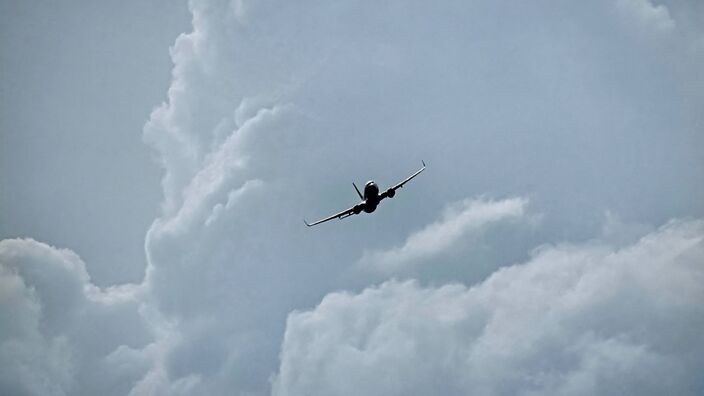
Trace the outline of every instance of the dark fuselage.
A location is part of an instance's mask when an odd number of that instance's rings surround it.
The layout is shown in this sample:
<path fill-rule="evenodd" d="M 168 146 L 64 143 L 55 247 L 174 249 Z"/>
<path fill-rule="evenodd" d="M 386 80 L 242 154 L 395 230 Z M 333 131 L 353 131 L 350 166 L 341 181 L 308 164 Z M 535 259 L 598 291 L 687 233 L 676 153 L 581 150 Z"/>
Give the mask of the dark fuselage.
<path fill-rule="evenodd" d="M 399 183 L 390 187 L 381 193 L 377 184 L 372 179 L 366 183 L 362 192 L 353 181 L 352 183 L 357 194 L 361 201 L 352 207 L 312 223 L 309 223 L 304 220 L 305 224 L 309 227 L 337 218 L 342 219 L 353 215 L 357 215 L 363 212 L 370 213 L 374 212 L 381 201 L 387 198 L 392 198 L 396 195 L 396 190 L 401 188 L 409 181 L 422 172 L 425 168 L 425 164 L 423 161 L 423 167 Z"/>
<path fill-rule="evenodd" d="M 374 181 L 368 181 L 364 188 L 364 210 L 366 213 L 370 213 L 374 212 L 380 200 L 379 197 L 379 188 Z"/>

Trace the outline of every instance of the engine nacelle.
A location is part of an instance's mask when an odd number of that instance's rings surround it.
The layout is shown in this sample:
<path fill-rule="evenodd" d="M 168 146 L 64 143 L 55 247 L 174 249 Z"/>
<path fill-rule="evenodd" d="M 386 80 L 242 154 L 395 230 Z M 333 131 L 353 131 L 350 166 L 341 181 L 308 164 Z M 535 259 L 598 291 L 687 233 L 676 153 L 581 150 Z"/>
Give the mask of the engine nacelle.
<path fill-rule="evenodd" d="M 389 188 L 386 192 L 386 194 L 388 198 L 393 198 L 395 195 L 395 190 L 393 188 Z"/>
<path fill-rule="evenodd" d="M 358 204 L 354 206 L 353 209 L 354 214 L 360 214 L 362 211 L 364 207 L 364 205 L 362 204 Z"/>

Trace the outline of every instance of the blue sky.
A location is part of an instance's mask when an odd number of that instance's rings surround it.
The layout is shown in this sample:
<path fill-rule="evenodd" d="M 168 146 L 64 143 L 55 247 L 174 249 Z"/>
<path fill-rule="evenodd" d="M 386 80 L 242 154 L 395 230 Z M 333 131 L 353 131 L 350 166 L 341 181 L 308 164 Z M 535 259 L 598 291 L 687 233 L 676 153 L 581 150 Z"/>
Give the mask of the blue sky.
<path fill-rule="evenodd" d="M 235 1 L 79 4 L 7 3 L 2 4 L 2 169 L 0 272 L 2 323 L 0 335 L 0 389 L 9 394 L 239 394 L 243 395 L 450 394 L 700 394 L 704 386 L 698 372 L 703 363 L 704 194 L 703 119 L 704 10 L 697 2 L 626 0 L 575 3 L 478 1 L 474 2 L 298 3 Z M 350 183 L 374 179 L 384 188 L 416 170 L 423 158 L 429 168 L 375 212 L 307 229 L 302 222 L 348 208 L 357 197 Z"/>

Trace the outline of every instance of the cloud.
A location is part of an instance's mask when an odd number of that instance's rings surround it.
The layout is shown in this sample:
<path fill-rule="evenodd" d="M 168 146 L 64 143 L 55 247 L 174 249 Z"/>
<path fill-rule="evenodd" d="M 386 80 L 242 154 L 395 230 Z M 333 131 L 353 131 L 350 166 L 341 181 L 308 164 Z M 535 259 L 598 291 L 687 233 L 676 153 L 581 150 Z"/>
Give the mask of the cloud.
<path fill-rule="evenodd" d="M 132 382 L 142 377 L 151 364 L 140 351 L 151 339 L 150 331 L 138 312 L 140 290 L 138 286 L 128 285 L 102 290 L 91 283 L 84 264 L 77 255 L 69 250 L 57 249 L 30 239 L 8 239 L 0 242 L 0 309 L 3 320 L 0 326 L 0 363 L 4 368 L 0 376 L 0 387 L 6 394 L 49 394 L 53 395 L 87 393 L 101 389 L 101 393 L 118 395 L 128 392 Z"/>
<path fill-rule="evenodd" d="M 379 273 L 345 277 L 365 249 L 393 263 L 388 271 L 405 270 L 422 261 L 429 262 L 455 250 L 461 256 L 463 243 L 477 233 L 525 219 L 525 200 L 460 202 L 439 221 L 385 256 L 386 247 L 398 244 L 398 235 L 410 235 L 451 201 L 470 196 L 531 196 L 537 212 L 550 212 L 551 222 L 541 242 L 597 233 L 584 225 L 608 206 L 630 218 L 646 212 L 643 222 L 659 224 L 674 213 L 662 208 L 661 189 L 686 193 L 694 184 L 671 177 L 659 177 L 674 186 L 654 188 L 647 170 L 629 168 L 621 162 L 647 160 L 648 165 L 678 175 L 690 152 L 652 155 L 650 145 L 634 148 L 631 143 L 643 130 L 639 123 L 623 125 L 633 102 L 645 97 L 630 87 L 652 87 L 652 73 L 627 74 L 618 88 L 604 87 L 603 75 L 614 67 L 593 54 L 591 28 L 601 18 L 587 19 L 581 9 L 561 10 L 578 29 L 564 32 L 562 25 L 545 20 L 545 8 L 530 5 L 499 8 L 492 3 L 438 7 L 429 3 L 391 3 L 371 8 L 363 3 L 327 3 L 323 5 L 264 2 L 192 1 L 193 31 L 180 36 L 172 49 L 173 79 L 166 102 L 154 111 L 144 129 L 144 140 L 155 149 L 164 168 L 162 213 L 149 229 L 145 243 L 148 262 L 144 284 L 151 328 L 164 331 L 152 354 L 153 364 L 136 389 L 159 394 L 269 393 L 269 377 L 277 371 L 281 341 L 288 312 L 315 304 L 332 290 L 367 286 Z M 321 228 L 304 230 L 300 219 L 312 213 L 339 211 L 355 197 L 347 181 L 372 178 L 385 185 L 398 181 L 421 157 L 432 160 L 433 172 L 370 216 L 359 216 Z M 477 281 L 526 252 L 526 243 L 499 244 L 516 239 L 504 232 L 492 236 L 486 251 L 500 250 L 505 257 L 485 253 L 474 259 L 485 270 L 472 278 Z M 602 46 L 610 48 L 629 39 L 611 25 Z M 445 281 L 433 267 L 424 278 Z M 648 117 L 670 119 L 668 114 L 648 113 Z M 636 193 L 643 199 L 620 199 Z M 487 21 L 504 20 L 500 27 Z M 450 220 L 453 209 L 459 220 Z"/>
<path fill-rule="evenodd" d="M 38 393 L 115 394 L 267 394 L 277 371 L 276 393 L 303 394 L 318 391 L 368 393 L 410 389 L 456 393 L 470 388 L 504 393 L 545 389 L 566 393 L 618 382 L 607 374 L 661 368 L 685 385 L 694 364 L 669 349 L 673 328 L 660 328 L 659 315 L 670 307 L 668 319 L 683 329 L 693 308 L 687 295 L 679 312 L 659 287 L 649 296 L 642 290 L 687 270 L 680 267 L 702 252 L 698 244 L 690 251 L 678 244 L 701 230 L 697 222 L 672 225 L 633 245 L 618 224 L 608 226 L 611 240 L 631 247 L 619 250 L 587 244 L 543 247 L 529 263 L 494 272 L 539 243 L 589 239 L 599 232 L 601 215 L 608 208 L 630 222 L 659 225 L 673 217 L 702 216 L 701 141 L 690 127 L 699 117 L 699 96 L 681 97 L 673 74 L 655 48 L 637 46 L 610 15 L 613 3 L 525 3 L 476 2 L 439 5 L 431 2 L 339 3 L 192 1 L 193 31 L 179 36 L 170 52 L 175 66 L 167 100 L 152 112 L 143 134 L 163 168 L 163 205 L 145 237 L 146 275 L 142 284 L 96 289 L 77 255 L 32 241 L 3 241 L 3 280 L 12 292 L 6 341 L 18 347 L 1 355 L 13 368 L 1 390 L 36 387 Z M 407 175 L 422 156 L 433 168 L 375 212 L 307 230 L 300 219 L 314 213 L 333 213 L 356 199 L 348 181 L 371 178 L 386 186 Z M 480 196 L 531 196 L 530 209 L 547 215 L 544 227 L 532 238 L 517 237 L 511 230 L 530 222 L 524 198 L 460 200 Z M 437 275 L 448 266 L 417 265 L 442 261 L 448 255 L 486 269 L 470 277 Z M 374 288 L 365 287 L 390 273 L 408 275 L 416 266 L 426 270 L 417 282 L 389 282 Z M 629 250 L 640 252 L 641 265 L 660 278 L 643 279 Z M 378 272 L 348 276 L 358 259 Z M 485 242 L 479 254 L 468 258 L 464 247 L 478 240 Z M 27 379 L 17 373 L 40 356 Z M 667 250 L 684 253 L 681 259 L 657 256 Z M 663 350 L 675 356 L 672 366 L 663 363 Z M 421 288 L 427 278 L 447 287 Z M 653 389 L 677 390 L 664 381 Z M 692 109 L 676 106 L 689 98 Z M 329 293 L 363 289 L 361 294 Z M 645 320 L 644 334 L 634 331 Z"/>
<path fill-rule="evenodd" d="M 473 199 L 469 198 L 449 205 L 442 212 L 441 219 L 408 236 L 403 245 L 384 250 L 366 251 L 359 262 L 361 266 L 384 273 L 393 273 L 415 264 L 419 261 L 426 261 L 431 260 L 439 255 L 445 254 L 457 244 L 467 239 L 469 235 L 475 235 L 480 233 L 487 227 L 498 222 L 515 221 L 523 219 L 528 201 L 523 198 L 512 198 L 498 201 L 483 199 Z"/>
<path fill-rule="evenodd" d="M 665 32 L 673 30 L 676 25 L 670 14 L 669 10 L 666 5 L 662 4 L 656 5 L 652 4 L 649 0 L 617 0 L 616 4 L 619 10 L 627 17 L 635 21 L 638 25 L 653 29 L 660 32 Z"/>
<path fill-rule="evenodd" d="M 274 382 L 274 395 L 308 395 L 471 394 L 654 394 L 695 395 L 704 389 L 699 369 L 704 362 L 704 326 L 702 322 L 704 291 L 704 221 L 673 222 L 621 249 L 593 242 L 585 244 L 547 245 L 537 250 L 528 262 L 499 270 L 482 283 L 470 288 L 460 284 L 423 288 L 415 281 L 389 281 L 356 294 L 345 292 L 329 293 L 315 309 L 290 313 L 282 346 L 280 371 Z"/>

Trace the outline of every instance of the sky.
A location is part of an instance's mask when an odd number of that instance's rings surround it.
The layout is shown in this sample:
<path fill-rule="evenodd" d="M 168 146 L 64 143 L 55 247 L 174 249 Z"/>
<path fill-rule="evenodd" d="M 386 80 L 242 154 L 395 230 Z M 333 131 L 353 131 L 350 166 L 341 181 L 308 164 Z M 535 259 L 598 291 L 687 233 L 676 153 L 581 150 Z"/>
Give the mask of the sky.
<path fill-rule="evenodd" d="M 704 4 L 697 1 L 607 0 L 562 3 L 489 1 L 431 3 L 418 1 L 360 2 L 310 2 L 195 0 L 184 2 L 0 1 L 0 340 L 0 393 L 11 395 L 467 395 L 702 394 L 704 357 Z M 307 228 L 301 220 L 322 218 L 357 203 L 353 187 L 373 178 L 384 189 L 416 171 L 424 160 L 428 168 L 374 212 Z"/>

